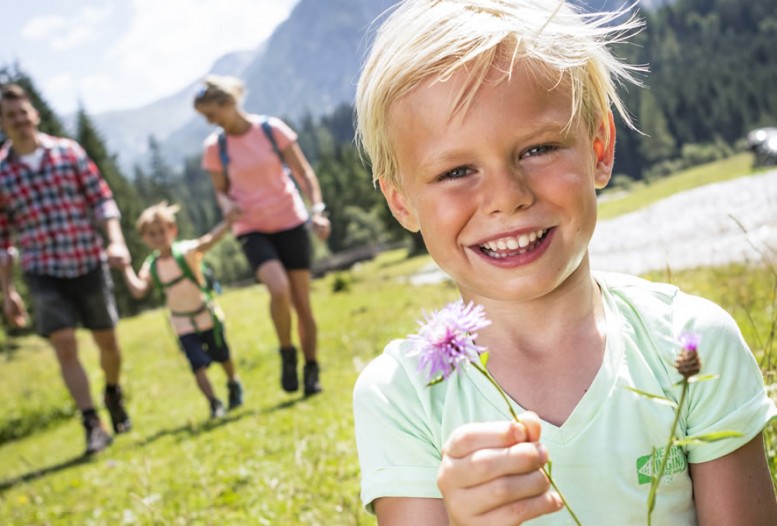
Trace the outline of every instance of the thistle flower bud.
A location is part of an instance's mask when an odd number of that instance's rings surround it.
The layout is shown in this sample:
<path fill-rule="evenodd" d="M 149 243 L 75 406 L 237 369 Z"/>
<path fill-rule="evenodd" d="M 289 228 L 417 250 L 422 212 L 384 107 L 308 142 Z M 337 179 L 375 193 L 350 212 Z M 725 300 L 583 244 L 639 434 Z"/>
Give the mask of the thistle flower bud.
<path fill-rule="evenodd" d="M 675 366 L 678 371 L 686 379 L 699 373 L 702 365 L 701 360 L 697 353 L 700 338 L 697 334 L 689 332 L 683 332 L 680 336 L 680 343 L 682 347 L 675 360 Z"/>

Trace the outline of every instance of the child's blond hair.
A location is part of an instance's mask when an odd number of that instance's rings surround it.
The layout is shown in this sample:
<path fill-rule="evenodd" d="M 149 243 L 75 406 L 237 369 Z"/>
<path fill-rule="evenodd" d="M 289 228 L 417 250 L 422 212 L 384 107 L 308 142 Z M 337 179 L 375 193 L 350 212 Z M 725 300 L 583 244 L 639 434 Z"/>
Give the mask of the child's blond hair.
<path fill-rule="evenodd" d="M 623 10 L 617 12 L 590 14 L 562 1 L 542 0 L 404 0 L 388 17 L 378 31 L 358 82 L 356 95 L 357 139 L 371 160 L 374 180 L 381 180 L 401 189 L 393 143 L 395 136 L 400 131 L 389 121 L 392 104 L 431 77 L 443 83 L 458 71 L 466 70 L 468 78 L 451 113 L 465 112 L 489 72 L 495 67 L 503 67 L 503 80 L 508 78 L 519 61 L 527 64 L 531 73 L 570 89 L 572 104 L 569 126 L 579 117 L 583 120 L 592 136 L 613 105 L 630 127 L 632 122 L 617 92 L 616 83 L 624 80 L 639 84 L 633 73 L 645 69 L 623 63 L 610 52 L 608 45 L 624 41 L 642 27 L 641 22 Z"/>
<path fill-rule="evenodd" d="M 161 222 L 167 225 L 173 226 L 177 225 L 175 215 L 180 209 L 179 205 L 175 204 L 171 205 L 165 200 L 147 208 L 141 213 L 136 222 L 136 230 L 142 235 L 146 227 L 156 222 Z"/>

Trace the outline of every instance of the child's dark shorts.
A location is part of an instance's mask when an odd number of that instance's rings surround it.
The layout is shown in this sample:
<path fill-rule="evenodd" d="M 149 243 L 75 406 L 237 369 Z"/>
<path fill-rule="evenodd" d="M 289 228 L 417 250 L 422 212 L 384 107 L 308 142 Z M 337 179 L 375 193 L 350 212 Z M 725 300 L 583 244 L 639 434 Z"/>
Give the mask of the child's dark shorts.
<path fill-rule="evenodd" d="M 238 240 L 254 274 L 260 266 L 270 260 L 279 260 L 286 270 L 305 270 L 311 268 L 312 248 L 307 222 L 288 230 L 268 234 L 257 232 L 252 232 L 238 236 Z"/>
<path fill-rule="evenodd" d="M 222 326 L 222 345 L 218 346 L 215 339 L 215 334 L 213 328 L 205 331 L 191 333 L 179 336 L 180 345 L 190 364 L 192 371 L 195 372 L 204 367 L 208 367 L 213 361 L 221 363 L 230 360 L 230 353 L 228 345 L 226 341 L 225 332 Z"/>
<path fill-rule="evenodd" d="M 101 266 L 77 278 L 61 278 L 37 274 L 25 273 L 24 276 L 34 308 L 35 328 L 38 334 L 45 337 L 58 330 L 77 327 L 79 323 L 85 328 L 91 330 L 104 330 L 114 328 L 118 321 L 113 282 L 107 264 Z"/>

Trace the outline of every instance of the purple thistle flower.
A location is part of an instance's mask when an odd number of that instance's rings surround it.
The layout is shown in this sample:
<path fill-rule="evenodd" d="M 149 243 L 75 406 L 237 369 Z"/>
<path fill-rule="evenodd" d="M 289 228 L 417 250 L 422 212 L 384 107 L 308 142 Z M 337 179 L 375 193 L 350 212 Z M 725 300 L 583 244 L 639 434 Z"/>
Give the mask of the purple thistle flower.
<path fill-rule="evenodd" d="M 687 352 L 696 353 L 701 339 L 699 334 L 686 330 L 682 331 L 679 337 L 679 341 L 682 350 Z"/>
<path fill-rule="evenodd" d="M 478 330 L 492 323 L 485 316 L 483 307 L 471 302 L 465 306 L 462 300 L 457 300 L 441 309 L 425 315 L 425 321 L 419 321 L 420 329 L 417 334 L 410 335 L 409 339 L 414 343 L 414 349 L 411 354 L 420 356 L 418 370 L 427 370 L 427 377 L 431 383 L 438 379 L 447 379 L 454 370 L 464 362 L 478 362 L 480 354 L 486 349 L 475 344 Z"/>

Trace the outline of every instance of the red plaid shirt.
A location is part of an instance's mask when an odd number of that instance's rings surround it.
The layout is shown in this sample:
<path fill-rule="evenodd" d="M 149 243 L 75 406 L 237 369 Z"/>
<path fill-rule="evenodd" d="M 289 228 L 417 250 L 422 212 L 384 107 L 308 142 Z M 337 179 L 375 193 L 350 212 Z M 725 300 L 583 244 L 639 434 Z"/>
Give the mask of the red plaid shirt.
<path fill-rule="evenodd" d="M 95 268 L 105 259 L 102 240 L 97 228 L 98 222 L 120 215 L 109 187 L 81 146 L 73 140 L 38 133 L 43 153 L 40 169 L 34 171 L 20 160 L 8 143 L 0 149 L 0 258 L 7 258 L 12 252 L 12 230 L 16 235 L 16 241 L 21 251 L 21 265 L 24 272 L 67 278 L 78 277 Z"/>

